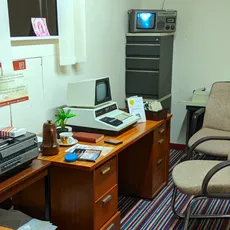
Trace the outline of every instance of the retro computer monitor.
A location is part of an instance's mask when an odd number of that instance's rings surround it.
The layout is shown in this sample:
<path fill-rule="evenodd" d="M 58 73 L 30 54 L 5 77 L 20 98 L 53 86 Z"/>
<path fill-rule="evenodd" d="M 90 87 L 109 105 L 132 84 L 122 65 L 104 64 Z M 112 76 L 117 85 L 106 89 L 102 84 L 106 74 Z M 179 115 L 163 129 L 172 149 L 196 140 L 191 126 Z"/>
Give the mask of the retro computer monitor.
<path fill-rule="evenodd" d="M 112 101 L 111 90 L 110 84 L 109 77 L 103 78 L 86 80 L 68 84 L 67 91 L 67 104 L 68 106 L 63 109 L 66 110 L 70 109 L 71 113 L 79 115 L 69 119 L 66 124 L 72 127 L 73 131 L 77 131 L 92 132 L 101 133 L 109 135 L 117 135 L 130 127 L 136 123 L 140 118 L 136 116 L 125 112 L 118 109 L 117 103 Z"/>
<path fill-rule="evenodd" d="M 111 93 L 110 82 L 109 77 L 103 77 L 105 78 L 95 79 L 90 79 L 73 83 L 69 83 L 67 89 L 67 105 L 70 106 L 81 107 L 85 107 L 92 108 L 100 106 L 111 101 L 112 99 Z"/>

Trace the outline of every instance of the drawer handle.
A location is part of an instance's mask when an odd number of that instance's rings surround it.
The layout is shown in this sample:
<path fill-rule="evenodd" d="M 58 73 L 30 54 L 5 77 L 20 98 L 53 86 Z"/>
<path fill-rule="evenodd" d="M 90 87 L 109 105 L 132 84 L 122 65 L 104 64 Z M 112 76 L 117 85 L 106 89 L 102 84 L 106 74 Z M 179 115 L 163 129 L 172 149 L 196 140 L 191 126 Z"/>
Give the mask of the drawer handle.
<path fill-rule="evenodd" d="M 106 230 L 113 230 L 114 229 L 115 225 L 113 222 Z"/>
<path fill-rule="evenodd" d="M 102 171 L 101 170 L 101 174 L 105 175 L 105 174 L 109 172 L 111 168 L 109 167 L 108 167 Z"/>
<path fill-rule="evenodd" d="M 157 161 L 157 165 L 160 165 L 163 161 L 163 159 L 161 159 Z"/>
<path fill-rule="evenodd" d="M 164 141 L 164 139 L 161 139 L 157 142 L 160 144 L 162 144 Z"/>
<path fill-rule="evenodd" d="M 159 133 L 162 134 L 164 133 L 165 129 L 163 128 L 159 130 Z"/>
<path fill-rule="evenodd" d="M 107 197 L 102 200 L 103 204 L 105 204 L 109 202 L 112 198 L 111 194 L 110 196 L 109 194 Z"/>

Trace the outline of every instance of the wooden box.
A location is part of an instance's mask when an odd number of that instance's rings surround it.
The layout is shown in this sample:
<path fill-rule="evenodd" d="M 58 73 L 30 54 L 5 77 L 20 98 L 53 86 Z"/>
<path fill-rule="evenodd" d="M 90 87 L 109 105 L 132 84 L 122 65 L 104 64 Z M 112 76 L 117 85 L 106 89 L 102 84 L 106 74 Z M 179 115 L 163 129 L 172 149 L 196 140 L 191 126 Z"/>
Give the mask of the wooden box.
<path fill-rule="evenodd" d="M 148 120 L 152 120 L 157 121 L 166 119 L 167 117 L 168 110 L 167 109 L 163 109 L 156 112 L 152 111 L 147 111 L 147 110 L 145 111 L 146 115 L 146 119 Z"/>

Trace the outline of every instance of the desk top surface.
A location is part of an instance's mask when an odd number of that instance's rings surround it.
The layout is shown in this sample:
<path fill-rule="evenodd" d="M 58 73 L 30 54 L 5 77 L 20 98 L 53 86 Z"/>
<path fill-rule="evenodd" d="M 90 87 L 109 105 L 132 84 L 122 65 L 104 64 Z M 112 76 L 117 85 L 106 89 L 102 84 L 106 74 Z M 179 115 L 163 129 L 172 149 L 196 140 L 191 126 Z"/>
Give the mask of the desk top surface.
<path fill-rule="evenodd" d="M 68 148 L 64 147 L 61 147 L 58 155 L 52 156 L 48 156 L 50 157 L 40 155 L 38 159 L 51 161 L 53 165 L 57 165 L 65 167 L 72 167 L 77 168 L 83 170 L 91 171 L 111 158 L 133 143 L 135 142 L 159 126 L 163 123 L 164 123 L 164 120 L 158 121 L 152 121 L 148 120 L 144 123 L 139 123 L 134 126 L 130 129 L 122 134 L 118 136 L 112 137 L 111 138 L 123 141 L 123 143 L 116 146 L 104 143 L 104 140 L 109 138 L 109 136 L 105 136 L 103 140 L 97 143 L 79 142 L 81 144 L 91 145 L 96 146 L 113 147 L 113 150 L 109 152 L 106 156 L 102 156 L 102 155 L 95 161 L 97 162 L 80 161 L 76 161 L 72 163 L 66 162 L 64 161 L 64 157 L 66 153 L 65 150 Z M 167 120 L 169 120 L 172 116 L 173 115 L 169 114 Z"/>
<path fill-rule="evenodd" d="M 2 182 L 0 182 L 0 194 L 13 187 L 20 183 L 26 179 L 39 172 L 47 168 L 51 163 L 47 161 L 42 161 L 37 159 L 32 162 L 32 163 L 29 167 L 16 174 L 8 179 L 7 179 Z"/>

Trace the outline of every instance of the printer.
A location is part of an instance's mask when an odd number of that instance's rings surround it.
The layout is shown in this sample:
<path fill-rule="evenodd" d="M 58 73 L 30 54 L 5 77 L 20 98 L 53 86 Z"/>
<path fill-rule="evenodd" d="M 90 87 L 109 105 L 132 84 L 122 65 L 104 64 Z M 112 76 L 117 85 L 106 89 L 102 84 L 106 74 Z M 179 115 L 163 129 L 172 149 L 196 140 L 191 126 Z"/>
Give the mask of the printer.
<path fill-rule="evenodd" d="M 0 178 L 9 174 L 14 173 L 14 171 L 22 167 L 28 166 L 32 161 L 33 159 L 37 158 L 39 153 L 39 149 L 36 135 L 34 133 L 26 132 L 25 134 L 17 137 L 13 137 L 1 136 L 0 139 Z"/>

